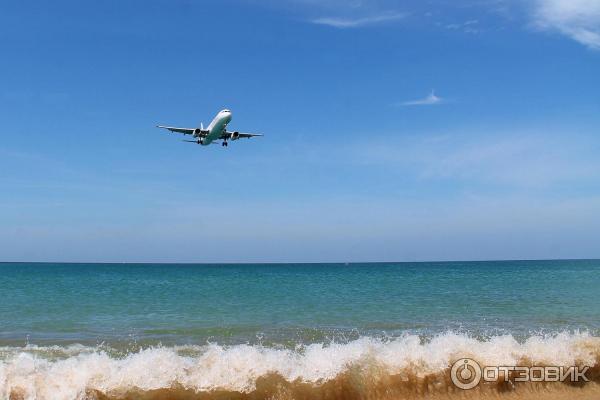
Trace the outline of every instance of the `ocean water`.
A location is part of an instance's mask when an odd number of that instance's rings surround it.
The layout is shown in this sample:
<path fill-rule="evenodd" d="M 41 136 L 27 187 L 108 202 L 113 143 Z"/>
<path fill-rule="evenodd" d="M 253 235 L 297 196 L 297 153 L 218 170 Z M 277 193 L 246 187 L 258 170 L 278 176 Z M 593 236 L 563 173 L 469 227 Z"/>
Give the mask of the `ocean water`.
<path fill-rule="evenodd" d="M 64 264 L 0 263 L 0 398 L 47 399 L 116 398 L 356 398 L 420 398 L 426 394 L 454 393 L 447 380 L 447 372 L 454 359 L 471 357 L 486 365 L 566 365 L 585 364 L 597 369 L 600 364 L 600 260 L 528 261 L 356 264 L 179 265 L 169 264 Z"/>

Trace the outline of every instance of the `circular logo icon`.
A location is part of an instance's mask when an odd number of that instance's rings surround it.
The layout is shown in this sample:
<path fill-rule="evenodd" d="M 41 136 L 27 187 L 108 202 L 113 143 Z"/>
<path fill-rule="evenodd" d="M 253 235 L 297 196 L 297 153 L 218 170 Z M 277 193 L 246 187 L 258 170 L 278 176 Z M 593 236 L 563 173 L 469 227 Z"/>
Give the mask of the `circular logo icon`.
<path fill-rule="evenodd" d="M 478 385 L 482 377 L 482 370 L 479 364 L 472 359 L 466 358 L 457 360 L 452 366 L 451 371 L 451 379 L 454 385 L 461 389 L 466 390 L 472 389 Z"/>

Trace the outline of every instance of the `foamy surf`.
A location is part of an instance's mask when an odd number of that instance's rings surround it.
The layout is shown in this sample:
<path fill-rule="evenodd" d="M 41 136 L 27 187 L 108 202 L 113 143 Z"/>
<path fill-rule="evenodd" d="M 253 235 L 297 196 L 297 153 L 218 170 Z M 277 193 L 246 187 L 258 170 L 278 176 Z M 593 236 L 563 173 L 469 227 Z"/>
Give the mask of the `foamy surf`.
<path fill-rule="evenodd" d="M 435 398 L 449 398 L 471 396 L 529 396 L 543 393 L 548 396 L 564 393 L 570 397 L 575 389 L 580 396 L 597 394 L 600 359 L 600 338 L 586 333 L 561 333 L 545 336 L 532 336 L 521 342 L 509 335 L 480 340 L 465 335 L 448 332 L 429 339 L 408 335 L 386 340 L 365 337 L 347 343 L 309 344 L 292 349 L 249 345 L 222 346 L 217 344 L 197 346 L 156 347 L 120 354 L 104 347 L 70 346 L 33 347 L 0 347 L 0 396 L 4 399 L 66 400 L 91 398 L 106 399 L 187 399 L 198 398 L 299 399 L 318 398 L 322 399 Z M 448 375 L 452 362 L 468 356 L 483 365 L 590 366 L 590 383 L 578 388 L 563 383 L 523 384 L 504 383 L 482 384 L 468 393 L 454 387 Z"/>

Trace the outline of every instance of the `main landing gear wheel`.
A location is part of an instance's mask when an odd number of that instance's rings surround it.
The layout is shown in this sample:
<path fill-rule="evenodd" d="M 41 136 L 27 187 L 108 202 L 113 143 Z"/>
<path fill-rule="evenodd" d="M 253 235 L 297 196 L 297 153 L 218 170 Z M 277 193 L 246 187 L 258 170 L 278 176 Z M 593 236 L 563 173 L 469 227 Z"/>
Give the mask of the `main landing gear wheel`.
<path fill-rule="evenodd" d="M 222 144 L 223 147 L 227 147 L 228 146 L 228 142 L 224 141 Z"/>

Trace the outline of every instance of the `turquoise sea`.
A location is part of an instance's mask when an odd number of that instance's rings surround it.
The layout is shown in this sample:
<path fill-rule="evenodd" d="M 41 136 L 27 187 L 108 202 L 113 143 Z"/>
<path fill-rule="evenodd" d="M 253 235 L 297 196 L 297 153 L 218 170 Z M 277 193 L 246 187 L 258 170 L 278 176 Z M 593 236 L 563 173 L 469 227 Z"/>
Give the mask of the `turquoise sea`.
<path fill-rule="evenodd" d="M 301 382 L 318 386 L 339 378 L 357 366 L 376 365 L 392 375 L 401 371 L 419 376 L 445 370 L 453 359 L 465 354 L 483 360 L 510 363 L 526 360 L 537 363 L 595 361 L 600 353 L 600 261 L 594 260 L 320 264 L 110 264 L 0 263 L 0 397 L 71 399 L 101 392 L 117 398 L 125 393 L 144 393 L 160 389 L 207 394 L 217 390 L 232 393 L 256 393 L 260 379 L 274 374 L 286 382 Z M 176 398 L 172 391 L 167 398 Z"/>

